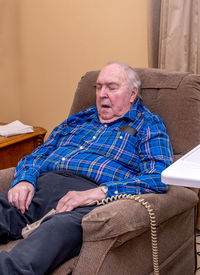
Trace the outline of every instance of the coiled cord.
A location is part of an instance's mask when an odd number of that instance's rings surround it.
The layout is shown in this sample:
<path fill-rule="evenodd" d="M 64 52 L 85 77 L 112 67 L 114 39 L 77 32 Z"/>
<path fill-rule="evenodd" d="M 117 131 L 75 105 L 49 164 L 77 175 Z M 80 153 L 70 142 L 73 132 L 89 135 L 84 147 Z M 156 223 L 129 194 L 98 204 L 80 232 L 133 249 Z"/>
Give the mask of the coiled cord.
<path fill-rule="evenodd" d="M 142 198 L 140 197 L 142 196 L 127 194 L 119 194 L 121 195 L 112 196 L 102 200 L 103 201 L 97 201 L 97 205 L 104 205 L 109 203 L 110 202 L 111 202 L 123 199 L 134 200 L 138 202 L 143 206 L 145 207 L 145 208 L 148 212 L 150 220 L 151 233 L 152 253 L 153 267 L 154 271 L 154 275 L 159 275 L 159 264 L 158 249 L 157 236 L 156 221 L 156 217 L 154 211 L 149 203 Z"/>

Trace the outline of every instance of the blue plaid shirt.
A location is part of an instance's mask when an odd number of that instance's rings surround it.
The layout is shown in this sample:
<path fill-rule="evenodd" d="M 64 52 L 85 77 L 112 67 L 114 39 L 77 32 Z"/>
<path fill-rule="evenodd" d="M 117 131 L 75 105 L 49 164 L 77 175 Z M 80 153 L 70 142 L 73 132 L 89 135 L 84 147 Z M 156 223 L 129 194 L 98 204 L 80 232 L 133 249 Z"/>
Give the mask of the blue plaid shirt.
<path fill-rule="evenodd" d="M 124 194 L 161 193 L 166 192 L 169 187 L 161 182 L 160 174 L 173 160 L 172 148 L 163 122 L 160 117 L 152 113 L 137 99 L 131 110 L 125 114 L 125 116 L 110 123 L 101 123 L 99 120 L 96 106 L 93 106 L 76 114 L 71 116 L 61 124 L 53 130 L 48 139 L 43 145 L 39 147 L 31 154 L 25 157 L 21 160 L 16 168 L 15 177 L 11 185 L 11 187 L 21 181 L 27 181 L 31 183 L 35 186 L 38 178 L 41 174 L 51 171 L 58 171 L 69 170 L 87 177 L 95 181 L 100 185 L 105 184 L 108 186 L 108 196 L 119 194 Z M 125 125 L 132 127 L 138 131 L 136 135 L 129 134 L 120 130 L 120 128 Z"/>

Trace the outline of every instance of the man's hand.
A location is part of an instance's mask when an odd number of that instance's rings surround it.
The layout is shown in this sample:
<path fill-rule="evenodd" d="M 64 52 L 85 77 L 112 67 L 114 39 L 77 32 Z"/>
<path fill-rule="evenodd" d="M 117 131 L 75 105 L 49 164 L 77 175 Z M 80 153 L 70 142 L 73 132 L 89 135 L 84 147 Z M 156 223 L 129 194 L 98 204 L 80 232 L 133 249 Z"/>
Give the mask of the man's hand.
<path fill-rule="evenodd" d="M 56 209 L 56 213 L 71 211 L 75 208 L 79 207 L 80 206 L 85 206 L 91 204 L 97 200 L 101 200 L 105 198 L 106 197 L 104 193 L 102 191 L 100 187 L 96 188 L 84 191 L 70 191 L 64 196 L 60 199 L 57 205 Z"/>
<path fill-rule="evenodd" d="M 20 210 L 23 215 L 26 209 L 27 211 L 34 195 L 34 186 L 30 183 L 26 181 L 22 181 L 17 184 L 12 188 L 8 191 L 8 201 L 14 206 Z"/>

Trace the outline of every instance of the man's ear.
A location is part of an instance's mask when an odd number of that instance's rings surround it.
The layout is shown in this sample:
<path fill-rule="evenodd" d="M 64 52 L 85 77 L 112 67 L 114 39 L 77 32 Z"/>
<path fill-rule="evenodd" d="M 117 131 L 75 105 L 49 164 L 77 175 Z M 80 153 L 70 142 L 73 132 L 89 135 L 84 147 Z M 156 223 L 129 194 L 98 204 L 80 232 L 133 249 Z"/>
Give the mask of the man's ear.
<path fill-rule="evenodd" d="M 131 93 L 130 102 L 132 104 L 133 104 L 137 96 L 138 92 L 138 88 L 134 87 Z"/>

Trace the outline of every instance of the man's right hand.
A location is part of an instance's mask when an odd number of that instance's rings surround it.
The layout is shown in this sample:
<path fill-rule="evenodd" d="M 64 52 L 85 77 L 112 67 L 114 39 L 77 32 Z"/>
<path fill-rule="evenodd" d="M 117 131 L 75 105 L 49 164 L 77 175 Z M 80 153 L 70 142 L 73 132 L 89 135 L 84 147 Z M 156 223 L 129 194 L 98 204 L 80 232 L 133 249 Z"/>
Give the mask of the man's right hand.
<path fill-rule="evenodd" d="M 22 181 L 17 184 L 8 191 L 8 201 L 14 206 L 20 210 L 23 215 L 26 209 L 27 211 L 34 195 L 34 186 L 30 183 L 26 181 Z"/>

